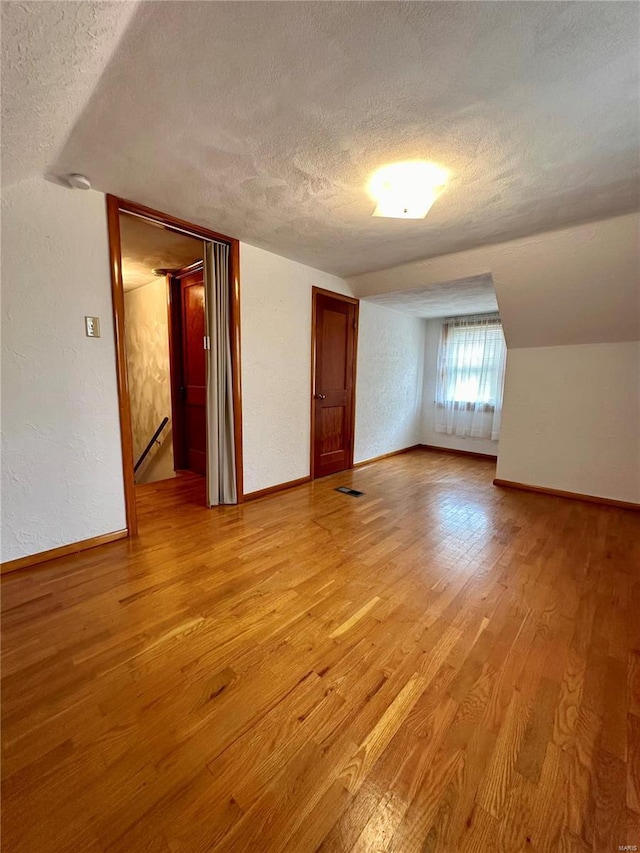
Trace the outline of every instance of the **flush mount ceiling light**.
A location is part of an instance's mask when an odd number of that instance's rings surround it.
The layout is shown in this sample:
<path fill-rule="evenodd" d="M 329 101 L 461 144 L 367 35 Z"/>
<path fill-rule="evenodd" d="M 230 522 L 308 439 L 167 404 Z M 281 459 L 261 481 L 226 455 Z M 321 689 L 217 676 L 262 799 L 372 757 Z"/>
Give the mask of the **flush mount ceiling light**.
<path fill-rule="evenodd" d="M 448 172 L 436 164 L 424 161 L 407 161 L 388 165 L 381 168 L 374 173 L 369 182 L 369 192 L 378 205 L 372 215 L 378 217 L 413 219 L 421 219 L 425 217 L 444 188 L 448 177 Z"/>

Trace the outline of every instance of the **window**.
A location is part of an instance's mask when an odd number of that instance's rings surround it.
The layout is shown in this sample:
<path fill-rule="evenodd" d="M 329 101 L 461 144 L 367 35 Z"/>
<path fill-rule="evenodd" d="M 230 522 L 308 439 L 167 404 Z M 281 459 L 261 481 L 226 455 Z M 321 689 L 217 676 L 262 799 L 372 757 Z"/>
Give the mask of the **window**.
<path fill-rule="evenodd" d="M 443 323 L 438 360 L 436 392 L 436 430 L 464 436 L 498 439 L 506 357 L 506 348 L 500 318 L 494 314 L 449 319 Z"/>

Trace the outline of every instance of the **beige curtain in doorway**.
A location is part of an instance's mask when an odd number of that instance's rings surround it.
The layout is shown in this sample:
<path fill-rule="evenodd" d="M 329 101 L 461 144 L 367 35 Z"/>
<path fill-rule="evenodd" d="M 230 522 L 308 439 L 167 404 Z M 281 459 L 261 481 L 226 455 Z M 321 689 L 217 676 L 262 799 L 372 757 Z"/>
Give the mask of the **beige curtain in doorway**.
<path fill-rule="evenodd" d="M 207 311 L 208 334 L 210 343 L 207 378 L 208 388 L 207 475 L 208 506 L 237 503 L 235 448 L 234 439 L 233 379 L 232 374 L 230 324 L 229 259 L 229 248 L 227 244 L 206 241 L 204 247 L 204 269 Z"/>

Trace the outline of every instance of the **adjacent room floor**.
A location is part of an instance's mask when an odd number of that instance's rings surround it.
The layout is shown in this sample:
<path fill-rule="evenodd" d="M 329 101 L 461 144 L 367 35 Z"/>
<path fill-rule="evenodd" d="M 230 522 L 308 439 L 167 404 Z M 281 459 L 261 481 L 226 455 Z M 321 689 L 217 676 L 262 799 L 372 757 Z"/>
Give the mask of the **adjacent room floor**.
<path fill-rule="evenodd" d="M 199 505 L 200 483 L 187 476 L 140 492 L 141 536 L 8 576 L 2 581 L 3 848 L 12 853 L 282 851 L 447 851 L 611 851 L 640 841 L 640 516 L 628 511 L 492 487 L 495 466 L 489 461 L 414 451 L 246 505 L 209 511 Z M 364 491 L 359 499 L 334 491 L 341 484 Z"/>

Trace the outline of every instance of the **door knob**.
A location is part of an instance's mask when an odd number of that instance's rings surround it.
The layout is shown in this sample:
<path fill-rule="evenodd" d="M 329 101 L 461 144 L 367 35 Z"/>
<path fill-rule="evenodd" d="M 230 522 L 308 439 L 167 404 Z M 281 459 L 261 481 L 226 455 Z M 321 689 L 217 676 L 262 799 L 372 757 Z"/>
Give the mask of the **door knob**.
<path fill-rule="evenodd" d="M 322 400 L 326 399 L 326 395 L 322 394 L 316 394 L 315 393 L 314 398 L 318 400 Z"/>

